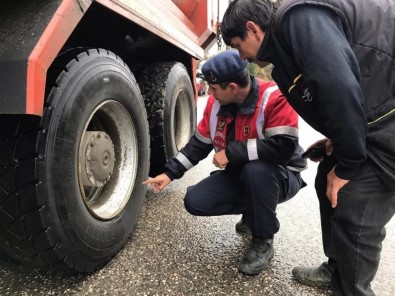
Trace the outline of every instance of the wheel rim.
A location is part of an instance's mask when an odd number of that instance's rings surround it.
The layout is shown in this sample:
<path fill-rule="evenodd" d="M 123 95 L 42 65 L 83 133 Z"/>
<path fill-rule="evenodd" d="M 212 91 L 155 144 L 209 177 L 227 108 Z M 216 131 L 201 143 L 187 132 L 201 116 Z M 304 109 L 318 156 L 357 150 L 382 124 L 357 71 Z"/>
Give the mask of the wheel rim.
<path fill-rule="evenodd" d="M 178 151 L 187 144 L 191 136 L 191 119 L 192 117 L 190 105 L 190 101 L 188 97 L 188 92 L 185 90 L 180 90 L 177 96 L 174 115 L 174 134 L 175 144 Z"/>
<path fill-rule="evenodd" d="M 86 124 L 80 140 L 78 163 L 78 177 L 81 196 L 86 206 L 93 216 L 102 220 L 108 220 L 113 218 L 120 213 L 128 202 L 131 195 L 137 173 L 138 155 L 138 146 L 136 130 L 131 117 L 126 109 L 119 103 L 113 100 L 107 100 L 101 104 L 93 111 Z"/>

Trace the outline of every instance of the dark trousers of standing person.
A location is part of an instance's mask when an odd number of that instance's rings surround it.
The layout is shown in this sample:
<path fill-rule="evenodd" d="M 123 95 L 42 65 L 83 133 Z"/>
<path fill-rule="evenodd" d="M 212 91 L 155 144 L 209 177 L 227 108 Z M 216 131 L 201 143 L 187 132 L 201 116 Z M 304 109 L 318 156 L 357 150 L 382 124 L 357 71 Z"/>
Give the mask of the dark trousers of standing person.
<path fill-rule="evenodd" d="M 328 264 L 332 272 L 331 284 L 334 296 L 344 295 L 348 296 L 355 295 L 362 296 L 375 295 L 370 286 L 371 281 L 373 280 L 379 265 L 382 242 L 385 237 L 385 226 L 394 214 L 395 208 L 395 192 L 388 187 L 376 174 L 373 166 L 369 160 L 361 167 L 359 175 L 348 183 L 339 191 L 337 208 L 333 209 L 326 195 L 327 175 L 336 163 L 332 157 L 325 157 L 318 167 L 315 185 L 320 204 L 321 222 L 324 252 L 329 259 Z"/>
<path fill-rule="evenodd" d="M 278 203 L 288 200 L 295 195 L 304 184 L 299 173 L 294 173 L 283 166 L 279 166 L 265 161 L 256 160 L 246 163 L 241 169 L 227 169 L 213 172 L 210 176 L 204 179 L 195 185 L 188 188 L 184 200 L 185 208 L 190 214 L 200 216 L 213 216 L 237 214 L 242 214 L 247 215 L 247 221 L 253 236 L 267 239 L 271 239 L 276 232 L 278 232 L 280 226 L 276 214 L 276 208 Z"/>

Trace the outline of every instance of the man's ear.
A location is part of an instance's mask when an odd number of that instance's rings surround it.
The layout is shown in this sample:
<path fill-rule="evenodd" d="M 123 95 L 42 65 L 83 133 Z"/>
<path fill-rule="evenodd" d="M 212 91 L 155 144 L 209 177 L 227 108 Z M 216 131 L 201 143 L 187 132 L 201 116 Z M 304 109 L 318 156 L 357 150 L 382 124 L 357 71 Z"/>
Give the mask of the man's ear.
<path fill-rule="evenodd" d="M 262 31 L 258 25 L 252 21 L 247 21 L 246 25 L 247 31 L 248 31 L 254 35 L 255 37 L 259 39 Z"/>
<path fill-rule="evenodd" d="M 238 84 L 237 84 L 233 82 L 232 82 L 228 84 L 229 89 L 230 87 L 231 92 L 235 94 L 236 93 L 237 93 L 239 87 Z"/>

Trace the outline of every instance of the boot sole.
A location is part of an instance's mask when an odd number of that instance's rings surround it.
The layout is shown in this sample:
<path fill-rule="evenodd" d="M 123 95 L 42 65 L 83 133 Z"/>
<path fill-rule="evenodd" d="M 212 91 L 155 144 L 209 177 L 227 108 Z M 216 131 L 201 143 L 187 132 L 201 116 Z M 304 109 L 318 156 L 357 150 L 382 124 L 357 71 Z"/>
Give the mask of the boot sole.
<path fill-rule="evenodd" d="M 238 271 L 246 275 L 251 276 L 257 275 L 264 271 L 268 268 L 268 265 L 267 265 L 262 268 L 254 270 L 246 271 L 239 267 Z"/>
<path fill-rule="evenodd" d="M 252 276 L 260 274 L 261 272 L 266 270 L 268 267 L 269 262 L 274 256 L 274 249 L 268 260 L 268 263 L 262 267 L 258 269 L 254 269 L 247 272 L 248 271 L 243 270 L 243 269 L 240 265 L 238 268 L 239 272 L 240 272 L 246 275 Z"/>
<path fill-rule="evenodd" d="M 331 287 L 330 283 L 319 282 L 307 280 L 308 279 L 298 277 L 294 275 L 293 274 L 293 278 L 297 281 L 303 284 L 304 284 L 315 287 L 324 288 L 329 288 Z"/>

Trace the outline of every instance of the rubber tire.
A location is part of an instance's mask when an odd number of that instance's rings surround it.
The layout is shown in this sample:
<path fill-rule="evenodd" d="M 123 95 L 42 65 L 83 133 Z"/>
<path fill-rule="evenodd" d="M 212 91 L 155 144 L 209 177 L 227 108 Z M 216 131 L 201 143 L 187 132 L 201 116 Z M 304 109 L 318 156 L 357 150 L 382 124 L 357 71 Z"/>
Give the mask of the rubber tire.
<path fill-rule="evenodd" d="M 194 133 L 196 126 L 196 106 L 192 84 L 187 71 L 183 64 L 176 62 L 163 62 L 150 64 L 144 69 L 138 79 L 139 85 L 146 105 L 151 137 L 151 162 L 149 175 L 153 177 L 163 172 L 167 161 L 178 153 L 181 148 L 187 143 Z"/>
<path fill-rule="evenodd" d="M 114 257 L 127 242 L 135 227 L 138 216 L 143 204 L 146 188 L 140 183 L 147 178 L 149 166 L 149 137 L 146 112 L 139 88 L 132 74 L 124 63 L 113 53 L 100 49 L 82 52 L 67 65 L 66 69 L 61 73 L 47 99 L 43 117 L 13 115 L 0 117 L 1 126 L 8 126 L 1 131 L 0 140 L 1 163 L 0 184 L 2 191 L 0 195 L 0 247 L 13 258 L 27 265 L 53 268 L 70 272 L 84 272 L 88 273 L 98 270 Z M 91 111 L 107 98 L 111 98 L 121 104 L 129 113 L 135 128 L 136 136 L 138 140 L 137 171 L 129 200 L 120 213 L 110 220 L 97 219 L 89 210 L 82 199 L 77 176 L 79 140 Z M 103 83 L 103 78 L 108 79 L 109 83 Z"/>

